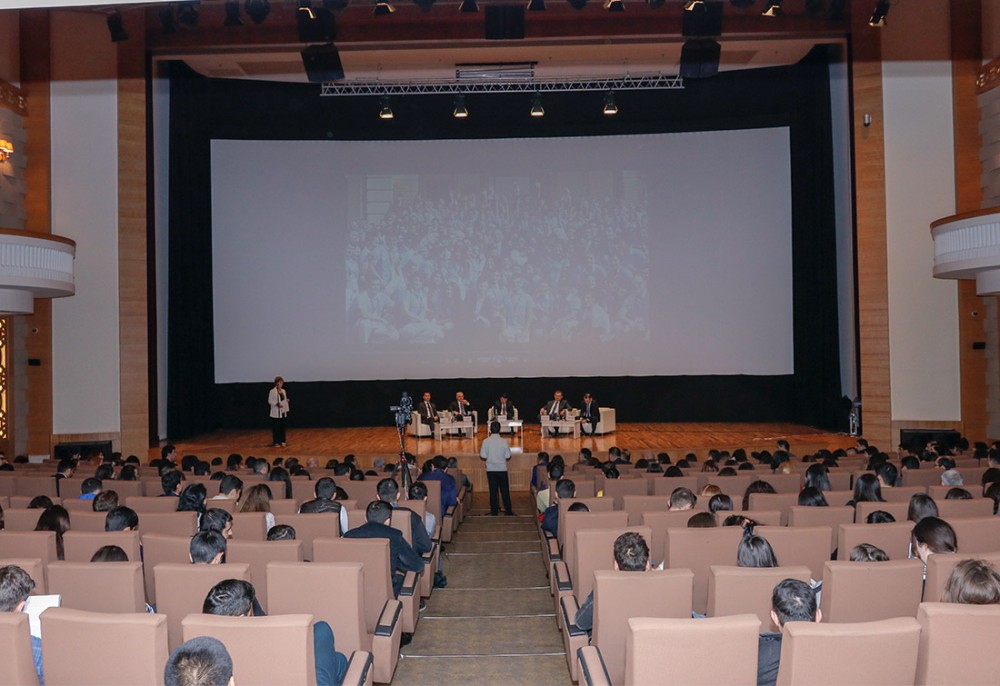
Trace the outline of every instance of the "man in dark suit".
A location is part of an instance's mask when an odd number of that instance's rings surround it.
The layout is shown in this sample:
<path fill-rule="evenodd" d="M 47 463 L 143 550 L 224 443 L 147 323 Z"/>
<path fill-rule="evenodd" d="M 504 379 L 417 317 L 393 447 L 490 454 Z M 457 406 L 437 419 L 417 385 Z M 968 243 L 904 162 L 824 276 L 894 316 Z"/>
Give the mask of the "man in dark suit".
<path fill-rule="evenodd" d="M 515 416 L 515 408 L 514 404 L 510 402 L 508 396 L 505 394 L 501 394 L 497 402 L 493 404 L 494 418 L 501 419 L 514 420 Z"/>
<path fill-rule="evenodd" d="M 467 417 L 471 417 L 472 413 L 471 404 L 466 400 L 462 391 L 456 392 L 456 399 L 449 405 L 449 411 L 455 419 L 460 421 Z M 465 438 L 466 433 L 463 429 L 459 434 Z"/>
<path fill-rule="evenodd" d="M 334 513 L 339 515 L 339 522 L 341 533 L 345 533 L 348 529 L 348 519 L 346 509 L 333 499 L 337 488 L 333 479 L 329 477 L 322 477 L 315 484 L 314 488 L 315 498 L 305 502 L 299 507 L 299 514 L 313 514 Z"/>
<path fill-rule="evenodd" d="M 431 401 L 431 394 L 428 392 L 424 392 L 422 401 L 417 405 L 416 409 L 420 417 L 421 423 L 426 424 L 433 435 L 435 421 L 439 421 L 438 414 L 436 407 Z"/>
<path fill-rule="evenodd" d="M 343 536 L 347 538 L 383 538 L 389 540 L 390 546 L 390 564 L 393 570 L 393 590 L 395 598 L 399 595 L 406 571 L 422 572 L 424 568 L 424 561 L 403 538 L 402 532 L 390 526 L 392 507 L 387 503 L 380 500 L 369 502 L 366 512 L 367 523 L 349 531 Z"/>
<path fill-rule="evenodd" d="M 552 401 L 550 401 L 543 406 L 540 412 L 541 415 L 546 416 L 553 420 L 558 420 L 565 419 L 566 415 L 570 408 L 569 403 L 563 398 L 563 394 L 561 390 L 556 390 Z M 550 428 L 550 434 L 555 435 L 559 433 L 559 428 Z"/>
<path fill-rule="evenodd" d="M 580 412 L 581 432 L 588 435 L 593 435 L 600 418 L 600 413 L 597 404 L 593 399 L 591 393 L 585 393 L 583 397 L 583 402 Z"/>
<path fill-rule="evenodd" d="M 409 513 L 411 524 L 412 547 L 417 554 L 421 556 L 431 551 L 433 547 L 433 543 L 428 534 L 422 518 L 413 510 L 398 505 L 399 495 L 399 487 L 394 478 L 384 478 L 377 483 L 377 496 L 379 500 L 388 503 L 393 509 L 403 513 Z"/>

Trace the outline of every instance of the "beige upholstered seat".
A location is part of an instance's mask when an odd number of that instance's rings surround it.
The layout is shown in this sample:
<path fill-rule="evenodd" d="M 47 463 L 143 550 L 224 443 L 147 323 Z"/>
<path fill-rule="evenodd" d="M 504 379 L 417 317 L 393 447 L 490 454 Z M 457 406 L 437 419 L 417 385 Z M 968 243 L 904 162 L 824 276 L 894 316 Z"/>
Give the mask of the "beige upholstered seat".
<path fill-rule="evenodd" d="M 165 513 L 176 512 L 177 506 L 177 498 L 164 496 L 155 496 L 134 496 L 126 498 L 124 504 L 138 513 L 141 521 L 143 513 Z"/>
<path fill-rule="evenodd" d="M 808 583 L 810 579 L 810 570 L 807 566 L 793 565 L 769 568 L 744 568 L 736 566 L 711 565 L 710 570 L 708 593 L 707 616 L 716 617 L 751 613 L 757 615 L 761 622 L 761 632 L 776 631 L 770 616 L 773 590 L 778 583 L 787 578 L 795 579 Z"/>
<path fill-rule="evenodd" d="M 163 563 L 186 564 L 190 563 L 190 537 L 154 533 L 142 535 L 144 575 L 147 601 L 152 605 L 156 605 L 156 599 L 153 568 L 158 564 Z"/>
<path fill-rule="evenodd" d="M 245 563 L 249 565 L 251 578 L 253 579 L 257 598 L 263 608 L 268 611 L 266 575 L 266 567 L 269 562 L 280 561 L 299 562 L 303 561 L 303 541 L 255 541 L 233 540 L 228 543 L 226 556 L 227 563 Z"/>
<path fill-rule="evenodd" d="M 167 616 L 168 636 L 171 650 L 182 642 L 181 620 L 189 614 L 201 612 L 208 592 L 219 582 L 226 579 L 235 579 L 251 581 L 248 564 L 229 563 L 225 564 L 180 564 L 160 563 L 153 568 L 157 601 L 156 608 L 158 612 Z"/>
<path fill-rule="evenodd" d="M 824 622 L 838 623 L 853 622 L 867 622 L 896 617 L 915 617 L 921 596 L 923 583 L 923 565 L 921 561 L 904 559 L 881 562 L 830 561 L 825 564 L 821 605 Z"/>
<path fill-rule="evenodd" d="M 266 518 L 266 513 L 262 512 L 255 512 L 251 513 L 235 513 L 233 516 L 232 532 L 234 540 L 256 541 L 260 542 L 266 540 L 267 529 Z"/>
<path fill-rule="evenodd" d="M 851 550 L 856 546 L 862 543 L 867 543 L 877 546 L 886 552 L 891 560 L 907 560 L 913 523 L 908 521 L 896 521 L 898 522 L 875 525 L 863 524 L 852 524 L 840 525 L 838 531 L 838 543 L 837 560 L 849 560 Z"/>
<path fill-rule="evenodd" d="M 975 555 L 1000 551 L 1000 517 L 990 516 L 946 520 L 954 529 L 960 553 L 967 555 Z"/>
<path fill-rule="evenodd" d="M 72 530 L 78 532 L 93 532 L 98 533 L 105 532 L 106 512 L 80 511 L 75 511 L 70 513 L 72 526 Z"/>
<path fill-rule="evenodd" d="M 874 686 L 902 686 L 914 683 L 921 628 L 914 617 L 897 617 L 873 622 L 835 624 L 808 622 L 788 622 L 784 627 L 777 683 L 781 686 L 840 686 L 847 684 Z"/>
<path fill-rule="evenodd" d="M 38 686 L 39 681 L 35 670 L 29 630 L 29 619 L 27 614 L 19 612 L 1 612 L 0 617 L 0 683 L 4 686 Z"/>
<path fill-rule="evenodd" d="M 855 523 L 864 524 L 871 513 L 875 511 L 882 511 L 887 512 L 893 516 L 897 522 L 901 522 L 906 521 L 908 512 L 909 501 L 902 501 L 892 502 L 886 501 L 884 502 L 861 502 L 857 503 L 855 518 Z"/>
<path fill-rule="evenodd" d="M 669 507 L 669 496 L 645 495 L 624 495 L 622 501 L 622 508 L 628 515 L 628 523 L 631 525 L 637 525 L 642 524 L 642 516 L 645 511 L 667 511 Z"/>
<path fill-rule="evenodd" d="M 882 495 L 885 500 L 889 502 L 904 502 L 908 503 L 914 494 L 921 493 L 926 493 L 926 486 L 917 485 L 915 486 L 899 486 L 887 488 L 882 488 Z"/>
<path fill-rule="evenodd" d="M 996 683 L 1000 672 L 1000 652 L 983 643 L 1000 634 L 1000 605 L 987 605 L 981 606 L 964 604 L 922 603 L 918 610 L 917 619 L 921 627 L 920 642 L 915 683 L 919 685 L 944 684 L 966 684 L 970 686 L 981 684 Z"/>
<path fill-rule="evenodd" d="M 821 580 L 825 562 L 830 560 L 830 553 L 827 543 L 830 539 L 830 527 L 781 527 L 765 526 L 756 528 L 755 532 L 766 538 L 771 545 L 781 566 L 792 565 L 803 565 L 809 568 L 812 578 Z"/>
<path fill-rule="evenodd" d="M 56 546 L 56 532 L 44 531 L 5 531 L 0 531 L 0 558 L 39 558 L 46 564 L 57 559 Z"/>
<path fill-rule="evenodd" d="M 65 533 L 64 538 L 65 560 L 76 562 L 89 562 L 97 550 L 104 546 L 115 545 L 123 549 L 131 562 L 140 562 L 142 558 L 140 554 L 140 539 L 137 531 L 100 532 L 78 531 L 73 530 Z"/>
<path fill-rule="evenodd" d="M 0 557 L 0 567 L 11 565 L 17 566 L 26 571 L 36 584 L 31 595 L 43 595 L 47 594 L 47 586 L 45 572 L 45 563 L 39 558 Z"/>
<path fill-rule="evenodd" d="M 41 495 L 46 495 L 53 499 L 57 497 L 56 488 L 56 479 L 51 475 L 43 476 L 16 476 L 15 494 L 31 498 Z M 78 486 L 76 492 L 70 492 L 69 495 L 78 496 L 80 493 Z"/>
<path fill-rule="evenodd" d="M 197 532 L 197 512 L 145 512 L 139 514 L 139 525 L 138 529 L 140 536 L 150 533 L 154 533 L 191 537 Z"/>
<path fill-rule="evenodd" d="M 605 483 L 603 497 L 613 499 L 614 509 L 620 510 L 623 509 L 623 498 L 626 496 L 644 496 L 648 495 L 648 482 L 643 478 L 639 477 L 627 478 L 623 477 L 622 478 L 609 480 Z"/>
<path fill-rule="evenodd" d="M 310 513 L 300 514 L 276 515 L 276 523 L 290 525 L 296 530 L 296 540 L 303 542 L 303 553 L 306 560 L 313 560 L 313 540 L 317 538 L 335 538 L 340 536 L 340 515 L 336 513 Z"/>
<path fill-rule="evenodd" d="M 70 684 L 101 686 L 153 686 L 163 684 L 163 670 L 168 654 L 167 624 L 165 615 L 140 613 L 132 614 L 88 612 L 66 608 L 50 608 L 41 614 L 42 634 L 44 638 L 43 667 L 46 683 L 51 685 Z"/>
<path fill-rule="evenodd" d="M 699 479 L 698 475 L 694 475 L 681 477 L 665 477 L 661 474 L 652 479 L 652 495 L 658 495 L 669 496 L 677 487 L 685 487 L 696 493 L 700 492 Z"/>
<path fill-rule="evenodd" d="M 94 612 L 140 613 L 145 611 L 145 596 L 143 583 L 142 566 L 141 562 L 109 562 L 101 563 L 81 562 L 57 562 L 48 564 L 47 574 L 50 593 L 62 595 L 60 606 Z"/>
<path fill-rule="evenodd" d="M 699 498 L 699 506 L 694 509 L 685 511 L 648 511 L 643 513 L 642 524 L 650 527 L 652 531 L 652 540 L 648 541 L 650 548 L 650 555 L 655 565 L 664 560 L 666 553 L 666 531 L 671 528 L 687 528 L 688 521 L 693 515 L 702 510 L 700 506 L 708 501 Z"/>
<path fill-rule="evenodd" d="M 16 508 L 8 508 L 4 513 L 4 531 L 19 531 L 26 532 L 34 530 L 43 511 L 42 509 Z"/>
<path fill-rule="evenodd" d="M 806 506 L 792 506 L 788 512 L 788 526 L 793 527 L 804 527 L 827 526 L 831 528 L 831 541 L 829 551 L 832 552 L 837 549 L 840 524 L 853 524 L 855 512 L 853 508 L 849 506 L 812 507 Z"/>
<path fill-rule="evenodd" d="M 973 558 L 985 560 L 1000 570 L 1000 552 L 969 555 L 961 553 L 947 554 L 933 554 L 928 557 L 926 571 L 926 578 L 924 586 L 923 602 L 938 602 L 942 599 L 947 581 L 954 567 L 962 560 Z"/>
<path fill-rule="evenodd" d="M 718 527 L 722 526 L 727 517 L 734 515 L 744 516 L 754 521 L 759 525 L 767 526 L 772 528 L 784 526 L 784 521 L 786 517 L 781 510 L 774 509 L 770 510 L 759 509 L 757 510 L 744 510 L 737 508 L 738 509 L 727 511 L 717 511 L 714 516 Z"/>
<path fill-rule="evenodd" d="M 777 493 L 755 493 L 750 495 L 749 504 L 750 511 L 763 510 L 777 510 L 781 512 L 783 517 L 781 524 L 787 525 L 788 512 L 791 507 L 797 506 L 798 500 L 798 493 L 781 492 Z M 734 505 L 738 507 L 741 503 L 734 501 Z"/>
<path fill-rule="evenodd" d="M 694 571 L 693 611 L 704 614 L 707 608 L 708 580 L 711 565 L 735 565 L 737 560 L 737 551 L 739 542 L 742 536 L 742 526 L 704 529 L 671 528 L 667 530 L 664 562 L 666 568 L 686 568 Z"/>
<path fill-rule="evenodd" d="M 939 513 L 939 517 L 951 523 L 953 519 L 992 517 L 994 504 L 991 498 L 976 497 L 970 500 L 948 500 L 942 497 L 936 500 Z M 974 494 L 978 489 L 971 487 Z"/>

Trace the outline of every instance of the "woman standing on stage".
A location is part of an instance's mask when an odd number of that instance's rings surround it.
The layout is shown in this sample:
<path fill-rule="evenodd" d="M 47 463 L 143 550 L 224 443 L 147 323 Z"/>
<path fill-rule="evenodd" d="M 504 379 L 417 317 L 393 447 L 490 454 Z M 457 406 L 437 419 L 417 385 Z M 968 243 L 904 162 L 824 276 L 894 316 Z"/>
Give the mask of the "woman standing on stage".
<path fill-rule="evenodd" d="M 284 379 L 278 375 L 274 380 L 275 385 L 270 391 L 268 397 L 268 403 L 270 407 L 270 415 L 273 447 L 286 447 L 286 425 L 289 408 L 289 399 L 287 393 L 284 389 Z"/>

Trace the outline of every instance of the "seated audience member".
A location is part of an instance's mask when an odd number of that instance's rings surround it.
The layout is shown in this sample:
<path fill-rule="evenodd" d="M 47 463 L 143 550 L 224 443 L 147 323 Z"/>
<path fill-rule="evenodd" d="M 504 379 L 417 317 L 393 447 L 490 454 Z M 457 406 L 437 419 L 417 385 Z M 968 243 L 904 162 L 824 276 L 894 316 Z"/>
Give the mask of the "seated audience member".
<path fill-rule="evenodd" d="M 750 483 L 745 491 L 742 505 L 742 509 L 746 511 L 750 509 L 750 496 L 755 493 L 766 494 L 774 494 L 776 491 L 770 483 L 762 480 L 758 480 Z"/>
<path fill-rule="evenodd" d="M 691 490 L 685 487 L 680 487 L 673 490 L 669 499 L 669 511 L 684 511 L 693 509 L 697 502 L 697 498 Z"/>
<path fill-rule="evenodd" d="M 296 531 L 292 526 L 284 524 L 278 524 L 267 531 L 266 541 L 296 540 Z"/>
<path fill-rule="evenodd" d="M 227 546 L 226 538 L 219 531 L 202 531 L 192 537 L 189 548 L 189 558 L 193 564 L 223 564 Z"/>
<path fill-rule="evenodd" d="M 443 514 L 451 507 L 457 504 L 457 494 L 458 492 L 456 479 L 446 471 L 448 462 L 446 458 L 442 455 L 436 455 L 432 460 L 432 470 L 421 475 L 419 480 L 436 480 L 441 482 L 441 505 L 440 512 Z"/>
<path fill-rule="evenodd" d="M 763 536 L 752 534 L 752 527 L 746 527 L 742 538 L 738 546 L 737 561 L 739 567 L 754 568 L 766 568 L 779 566 L 776 556 L 769 542 Z"/>
<path fill-rule="evenodd" d="M 230 474 L 222 477 L 219 486 L 219 493 L 211 498 L 214 500 L 229 500 L 238 501 L 242 495 L 243 485 L 243 481 L 235 475 Z"/>
<path fill-rule="evenodd" d="M 814 463 L 809 466 L 805 472 L 804 485 L 807 488 L 814 488 L 820 491 L 826 491 L 831 490 L 831 486 L 829 478 L 829 471 L 827 467 L 820 463 Z"/>
<path fill-rule="evenodd" d="M 256 597 L 253 585 L 247 581 L 228 579 L 217 583 L 209 592 L 203 604 L 203 613 L 222 616 L 241 617 L 250 617 L 255 616 Z M 313 628 L 314 650 L 317 686 L 339 686 L 342 682 L 348 666 L 348 660 L 346 656 L 336 651 L 333 632 L 328 622 L 322 621 L 314 621 Z"/>
<path fill-rule="evenodd" d="M 413 483 L 409 490 L 409 497 L 411 500 L 427 502 L 428 497 L 428 490 L 426 485 L 418 481 Z M 429 511 L 425 505 L 424 522 L 424 527 L 429 537 L 433 538 L 436 532 L 436 517 L 434 513 Z"/>
<path fill-rule="evenodd" d="M 968 559 L 960 562 L 954 567 L 946 583 L 942 601 L 948 603 L 957 603 L 981 605 L 1000 604 L 1000 573 L 989 563 L 980 559 Z"/>
<path fill-rule="evenodd" d="M 207 496 L 207 490 L 204 484 L 200 483 L 192 483 L 183 489 L 178 499 L 176 511 L 181 512 L 188 511 L 197 513 L 199 518 L 205 510 L 205 503 Z"/>
<path fill-rule="evenodd" d="M 916 523 L 927 516 L 938 517 L 938 510 L 934 499 L 930 496 L 924 493 L 915 493 L 910 499 L 908 508 L 907 519 Z"/>
<path fill-rule="evenodd" d="M 964 485 L 964 479 L 961 474 L 957 469 L 952 468 L 945 471 L 941 475 L 941 486 L 959 487 Z"/>
<path fill-rule="evenodd" d="M 292 487 L 290 475 L 286 468 L 279 466 L 275 466 L 267 477 L 267 481 L 274 484 L 274 488 L 280 493 L 283 493 L 283 497 L 287 499 L 292 499 Z"/>
<path fill-rule="evenodd" d="M 314 499 L 302 503 L 299 509 L 299 513 L 307 514 L 314 513 L 337 513 L 339 517 L 339 523 L 342 535 L 348 528 L 348 522 L 347 511 L 336 501 L 337 487 L 333 479 L 329 477 L 322 477 L 314 484 Z"/>
<path fill-rule="evenodd" d="M 93 555 L 90 562 L 129 562 L 128 557 L 126 552 L 120 546 L 114 545 L 106 545 L 98 549 Z"/>
<path fill-rule="evenodd" d="M 799 493 L 797 502 L 798 506 L 821 507 L 827 507 L 828 503 L 823 493 L 823 491 L 815 487 L 806 487 Z"/>
<path fill-rule="evenodd" d="M 687 523 L 687 528 L 713 528 L 717 526 L 715 518 L 713 514 L 709 512 L 701 512 L 690 517 Z"/>
<path fill-rule="evenodd" d="M 35 586 L 35 582 L 26 571 L 15 565 L 0 566 L 0 612 L 22 612 L 28 597 L 31 593 Z M 30 638 L 34 663 L 40 684 L 40 686 L 45 686 L 42 664 L 42 647 L 40 638 L 33 635 Z"/>
<path fill-rule="evenodd" d="M 162 492 L 160 496 L 179 497 L 180 493 L 180 487 L 183 480 L 183 476 L 179 471 L 171 470 L 161 475 L 161 482 Z"/>
<path fill-rule="evenodd" d="M 734 514 L 726 517 L 722 524 L 723 527 L 734 526 L 740 526 L 746 528 L 751 528 L 757 526 L 757 522 L 741 514 Z"/>
<path fill-rule="evenodd" d="M 896 520 L 892 514 L 883 510 L 877 510 L 870 513 L 866 518 L 866 523 L 871 524 L 894 523 Z"/>
<path fill-rule="evenodd" d="M 771 617 L 779 632 L 764 632 L 759 637 L 758 652 L 758 669 L 757 682 L 758 686 L 774 686 L 777 677 L 781 652 L 781 631 L 786 623 L 794 621 L 807 621 L 820 622 L 823 614 L 819 610 L 815 592 L 807 583 L 799 580 L 786 579 L 778 583 L 773 591 Z"/>
<path fill-rule="evenodd" d="M 91 477 L 84 480 L 81 484 L 81 494 L 79 497 L 80 500 L 93 500 L 101 491 L 103 487 L 101 480 Z"/>
<path fill-rule="evenodd" d="M 137 513 L 131 508 L 124 506 L 120 506 L 106 513 L 105 522 L 105 532 L 124 531 L 133 531 L 137 530 L 139 521 Z"/>
<path fill-rule="evenodd" d="M 272 498 L 272 493 L 270 488 L 265 484 L 257 484 L 248 489 L 244 502 L 240 509 L 241 513 L 261 512 L 265 513 L 266 528 L 269 529 L 275 525 L 276 521 L 270 507 L 270 502 Z"/>
<path fill-rule="evenodd" d="M 945 500 L 969 500 L 973 499 L 972 494 L 967 490 L 961 487 L 954 487 L 949 489 L 945 496 Z"/>
<path fill-rule="evenodd" d="M 873 562 L 888 561 L 889 557 L 885 551 L 871 544 L 863 543 L 856 546 L 851 550 L 850 557 L 850 561 L 855 562 Z"/>
<path fill-rule="evenodd" d="M 984 495 L 987 488 L 993 483 L 1000 482 L 1000 469 L 992 466 L 984 471 L 981 478 L 981 484 L 983 495 Z"/>
<path fill-rule="evenodd" d="M 43 510 L 52 506 L 54 501 L 48 496 L 40 495 L 35 497 L 28 503 L 28 509 L 39 509 Z"/>
<path fill-rule="evenodd" d="M 880 487 L 884 489 L 897 486 L 898 476 L 898 469 L 892 464 L 886 461 L 881 463 L 875 471 Z"/>
<path fill-rule="evenodd" d="M 64 459 L 59 462 L 57 467 L 57 471 L 54 477 L 56 484 L 57 497 L 60 495 L 60 483 L 62 479 L 72 477 L 75 468 L 75 464 L 72 460 Z"/>
<path fill-rule="evenodd" d="M 564 478 L 555 483 L 555 501 L 545 511 L 542 517 L 541 528 L 551 533 L 554 537 L 558 537 L 559 515 L 559 500 L 569 498 L 575 498 L 576 490 L 575 481 Z"/>
<path fill-rule="evenodd" d="M 734 508 L 731 497 L 725 494 L 717 494 L 710 497 L 708 508 L 709 512 L 713 514 L 720 511 L 732 511 Z"/>
<path fill-rule="evenodd" d="M 53 531 L 56 535 L 56 541 L 57 557 L 60 561 L 65 559 L 64 550 L 63 536 L 65 532 L 70 530 L 70 517 L 68 511 L 60 505 L 53 505 L 42 512 L 35 527 L 34 531 Z"/>
<path fill-rule="evenodd" d="M 683 477 L 684 473 L 682 469 L 677 465 L 669 465 L 664 472 L 664 477 L 668 478 Z M 725 476 L 726 474 L 722 473 L 726 470 L 721 470 L 719 473 L 720 476 Z M 735 474 L 735 470 L 730 469 L 734 476 Z"/>
<path fill-rule="evenodd" d="M 234 686 L 232 659 L 227 649 L 218 639 L 205 636 L 199 636 L 183 643 L 171 652 L 164 669 L 164 686 Z"/>
<path fill-rule="evenodd" d="M 233 517 L 229 512 L 220 508 L 209 508 L 202 516 L 199 522 L 199 531 L 215 531 L 223 535 L 224 539 L 231 540 L 233 537 Z"/>
<path fill-rule="evenodd" d="M 635 532 L 627 532 L 622 534 L 615 540 L 613 550 L 615 570 L 634 572 L 649 571 L 651 568 L 648 545 L 641 535 Z M 592 591 L 580 607 L 574 620 L 574 624 L 581 629 L 591 632 L 593 628 L 594 595 Z"/>
<path fill-rule="evenodd" d="M 984 492 L 984 497 L 991 499 L 993 503 L 993 513 L 995 516 L 1000 508 L 1000 482 L 994 482 L 987 486 Z"/>
<path fill-rule="evenodd" d="M 379 481 L 376 488 L 377 498 L 382 501 L 387 503 L 395 510 L 408 513 L 411 523 L 411 533 L 412 547 L 417 554 L 421 556 L 433 550 L 433 543 L 426 530 L 424 523 L 419 515 L 411 509 L 399 506 L 398 502 L 400 494 L 397 482 L 392 478 L 384 478 Z"/>
<path fill-rule="evenodd" d="M 873 474 L 866 473 L 859 476 L 855 482 L 853 499 L 846 504 L 854 507 L 859 502 L 884 502 L 879 481 L 877 477 Z"/>
<path fill-rule="evenodd" d="M 958 551 L 957 538 L 953 529 L 947 522 L 936 517 L 925 517 L 915 524 L 911 533 L 912 552 L 926 564 L 929 556 L 933 554 L 946 553 L 954 553 Z"/>
<path fill-rule="evenodd" d="M 539 513 L 543 513 L 552 503 L 552 495 L 554 491 L 554 486 L 559 480 L 563 478 L 565 468 L 561 458 L 557 459 L 553 458 L 548 465 L 548 472 L 546 487 L 538 491 L 536 495 L 536 506 Z"/>
<path fill-rule="evenodd" d="M 101 481 L 107 481 L 114 480 L 115 476 L 114 467 L 111 463 L 106 463 L 99 466 L 95 471 L 94 479 L 95 478 Z"/>
<path fill-rule="evenodd" d="M 716 495 L 723 494 L 722 488 L 717 485 L 713 484 L 706 484 L 701 490 L 698 496 L 702 498 L 711 498 Z"/>
<path fill-rule="evenodd" d="M 900 458 L 900 466 L 902 470 L 919 470 L 920 460 L 916 456 L 910 455 Z"/>
<path fill-rule="evenodd" d="M 366 523 L 345 533 L 344 538 L 383 538 L 390 541 L 390 565 L 393 572 L 393 588 L 394 596 L 398 597 L 406 571 L 422 572 L 424 568 L 423 560 L 404 539 L 401 532 L 390 525 L 392 510 L 391 505 L 379 500 L 370 502 L 366 510 Z"/>
<path fill-rule="evenodd" d="M 114 490 L 100 491 L 92 501 L 92 508 L 94 512 L 107 512 L 119 506 L 119 496 Z"/>

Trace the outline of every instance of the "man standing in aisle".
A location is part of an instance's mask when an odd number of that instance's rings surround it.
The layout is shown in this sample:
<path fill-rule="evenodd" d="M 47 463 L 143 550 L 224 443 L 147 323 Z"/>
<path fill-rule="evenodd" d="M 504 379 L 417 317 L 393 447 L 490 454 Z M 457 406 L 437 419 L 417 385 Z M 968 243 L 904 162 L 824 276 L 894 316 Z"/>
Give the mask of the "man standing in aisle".
<path fill-rule="evenodd" d="M 511 450 L 508 444 L 499 434 L 501 426 L 499 422 L 493 420 L 489 427 L 490 436 L 482 443 L 480 457 L 485 461 L 490 497 L 490 516 L 497 516 L 499 508 L 499 495 L 502 495 L 505 513 L 508 517 L 514 515 L 511 504 L 507 463 L 511 457 Z"/>

